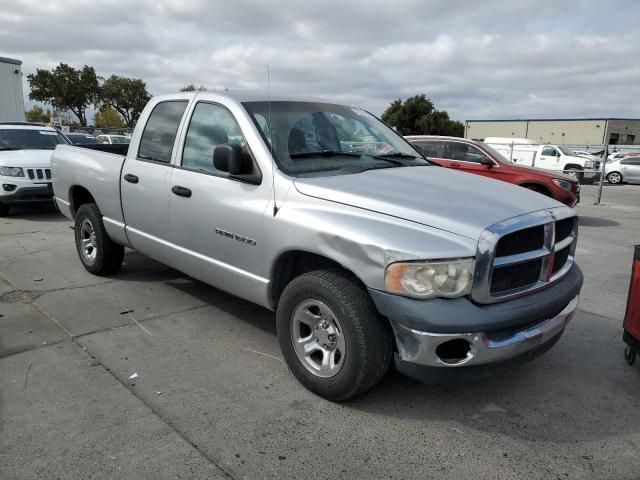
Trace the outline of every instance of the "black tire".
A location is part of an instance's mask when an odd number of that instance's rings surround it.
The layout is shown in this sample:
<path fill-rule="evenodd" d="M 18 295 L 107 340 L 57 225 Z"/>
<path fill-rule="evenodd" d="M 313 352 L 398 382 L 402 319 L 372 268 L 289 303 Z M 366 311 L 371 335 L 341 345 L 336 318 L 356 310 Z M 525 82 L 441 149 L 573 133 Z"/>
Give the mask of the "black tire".
<path fill-rule="evenodd" d="M 75 218 L 75 236 L 76 248 L 81 261 L 86 270 L 95 275 L 103 276 L 113 273 L 119 269 L 123 261 L 124 255 L 124 247 L 113 242 L 107 234 L 102 220 L 102 216 L 96 204 L 92 203 L 88 203 L 81 206 L 76 213 Z M 92 245 L 90 249 L 90 254 L 83 252 L 82 240 L 89 240 Z M 93 235 L 87 235 L 87 223 L 92 227 Z"/>
<path fill-rule="evenodd" d="M 313 271 L 297 277 L 288 284 L 280 298 L 277 311 L 277 325 L 278 337 L 282 352 L 287 363 L 294 376 L 309 390 L 331 401 L 343 401 L 364 393 L 380 381 L 389 368 L 392 359 L 393 345 L 391 328 L 387 320 L 380 316 L 368 294 L 358 280 L 347 272 L 338 269 Z M 294 348 L 293 315 L 297 308 L 305 302 L 318 300 L 329 308 L 339 322 L 344 344 L 344 355 L 341 367 L 337 373 L 328 378 L 323 378 L 311 372 L 299 357 Z"/>
<path fill-rule="evenodd" d="M 623 183 L 623 179 L 622 175 L 618 172 L 614 171 L 609 173 L 606 178 L 608 183 L 613 184 L 619 184 Z"/>
<path fill-rule="evenodd" d="M 632 365 L 636 362 L 636 358 L 637 356 L 636 352 L 633 350 L 628 346 L 625 349 L 625 361 L 626 361 L 628 365 Z"/>
<path fill-rule="evenodd" d="M 5 204 L 0 204 L 0 216 L 6 216 L 9 214 L 10 206 Z"/>
<path fill-rule="evenodd" d="M 551 192 L 544 187 L 537 185 L 529 184 L 527 185 L 523 185 L 523 187 L 530 190 L 546 196 L 548 197 L 552 197 L 552 196 Z"/>

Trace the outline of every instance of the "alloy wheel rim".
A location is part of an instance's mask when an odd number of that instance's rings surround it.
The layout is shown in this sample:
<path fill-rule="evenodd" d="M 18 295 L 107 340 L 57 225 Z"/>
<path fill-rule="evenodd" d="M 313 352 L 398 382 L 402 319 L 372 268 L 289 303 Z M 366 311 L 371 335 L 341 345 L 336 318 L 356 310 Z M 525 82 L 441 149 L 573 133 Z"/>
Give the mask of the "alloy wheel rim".
<path fill-rule="evenodd" d="M 97 242 L 94 228 L 92 224 L 88 219 L 84 219 L 80 228 L 80 250 L 83 257 L 87 263 L 91 264 L 95 263 L 97 255 Z"/>
<path fill-rule="evenodd" d="M 619 174 L 615 173 L 613 173 L 609 175 L 609 179 L 610 183 L 619 183 L 620 179 L 620 178 Z"/>
<path fill-rule="evenodd" d="M 309 299 L 299 303 L 293 311 L 291 325 L 291 337 L 295 353 L 300 361 L 308 371 L 321 378 L 330 378 L 338 374 L 344 365 L 346 351 L 346 347 L 343 329 L 332 310 L 325 304 L 318 300 Z"/>

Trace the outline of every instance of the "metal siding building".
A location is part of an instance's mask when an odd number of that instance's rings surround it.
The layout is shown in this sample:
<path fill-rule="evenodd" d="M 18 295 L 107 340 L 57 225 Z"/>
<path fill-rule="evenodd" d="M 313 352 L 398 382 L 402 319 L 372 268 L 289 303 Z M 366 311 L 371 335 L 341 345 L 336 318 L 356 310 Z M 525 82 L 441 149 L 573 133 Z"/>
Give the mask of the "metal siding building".
<path fill-rule="evenodd" d="M 465 138 L 480 140 L 489 137 L 503 137 L 526 138 L 542 143 L 574 145 L 603 145 L 608 134 L 611 144 L 640 144 L 640 119 L 633 119 L 602 118 L 598 119 L 562 119 L 518 120 L 469 120 L 465 122 Z"/>
<path fill-rule="evenodd" d="M 24 97 L 23 97 L 21 61 L 8 58 L 0 57 L 0 121 L 25 121 L 25 116 Z"/>

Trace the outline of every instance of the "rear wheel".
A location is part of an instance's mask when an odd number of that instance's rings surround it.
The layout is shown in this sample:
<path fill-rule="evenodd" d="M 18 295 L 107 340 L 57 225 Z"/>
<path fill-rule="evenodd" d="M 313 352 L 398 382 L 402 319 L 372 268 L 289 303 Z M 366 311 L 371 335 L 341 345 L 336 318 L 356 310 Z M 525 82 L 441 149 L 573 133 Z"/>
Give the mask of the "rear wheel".
<path fill-rule="evenodd" d="M 106 232 L 99 209 L 94 203 L 81 205 L 75 216 L 75 239 L 78 254 L 82 263 L 86 270 L 95 275 L 106 275 L 117 271 L 123 262 L 124 254 L 124 247 L 113 242 Z"/>
<path fill-rule="evenodd" d="M 613 184 L 618 184 L 622 183 L 622 175 L 618 172 L 612 172 L 608 174 L 606 178 L 607 178 L 608 183 Z"/>
<path fill-rule="evenodd" d="M 278 304 L 277 317 L 278 339 L 285 359 L 294 376 L 307 388 L 317 394 L 332 401 L 346 400 L 363 393 L 377 384 L 387 371 L 391 362 L 392 352 L 392 335 L 388 322 L 379 315 L 367 292 L 353 276 L 341 270 L 318 270 L 301 275 L 290 282 L 285 289 Z"/>

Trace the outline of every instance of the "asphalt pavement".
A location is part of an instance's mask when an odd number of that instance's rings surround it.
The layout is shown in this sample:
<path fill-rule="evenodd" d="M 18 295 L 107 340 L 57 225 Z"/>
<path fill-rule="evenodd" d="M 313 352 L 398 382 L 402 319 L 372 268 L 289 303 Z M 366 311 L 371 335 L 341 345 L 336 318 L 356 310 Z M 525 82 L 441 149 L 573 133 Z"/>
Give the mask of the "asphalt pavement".
<path fill-rule="evenodd" d="M 272 479 L 307 478 L 426 479 L 640 479 L 640 364 L 629 368 L 623 360 L 622 325 L 634 243 L 640 243 L 640 186 L 621 186 L 605 198 L 605 206 L 579 205 L 581 221 L 577 258 L 586 278 L 580 310 L 557 345 L 543 357 L 521 368 L 481 381 L 459 384 L 428 386 L 392 372 L 375 389 L 351 402 L 332 404 L 306 391 L 290 374 L 280 358 L 273 313 L 189 278 L 129 250 L 122 271 L 110 277 L 93 277 L 82 268 L 75 251 L 71 223 L 51 210 L 21 209 L 0 220 L 0 479 L 52 478 L 133 479 L 195 478 Z"/>

